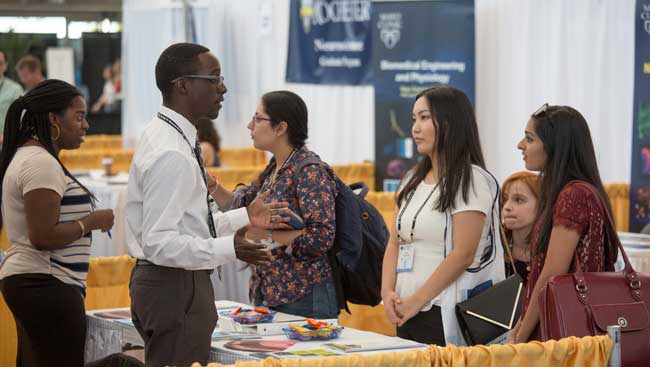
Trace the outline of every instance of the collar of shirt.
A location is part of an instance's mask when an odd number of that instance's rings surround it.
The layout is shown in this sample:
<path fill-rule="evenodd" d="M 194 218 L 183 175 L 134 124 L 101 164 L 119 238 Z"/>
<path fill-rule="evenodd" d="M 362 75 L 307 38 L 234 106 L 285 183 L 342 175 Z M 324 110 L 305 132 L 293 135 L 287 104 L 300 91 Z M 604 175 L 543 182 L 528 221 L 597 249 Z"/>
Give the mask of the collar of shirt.
<path fill-rule="evenodd" d="M 165 106 L 161 106 L 159 110 L 160 113 L 168 117 L 178 125 L 181 129 L 189 141 L 193 146 L 197 138 L 197 131 L 194 125 L 186 118 L 177 112 Z M 168 124 L 164 120 L 163 123 Z"/>

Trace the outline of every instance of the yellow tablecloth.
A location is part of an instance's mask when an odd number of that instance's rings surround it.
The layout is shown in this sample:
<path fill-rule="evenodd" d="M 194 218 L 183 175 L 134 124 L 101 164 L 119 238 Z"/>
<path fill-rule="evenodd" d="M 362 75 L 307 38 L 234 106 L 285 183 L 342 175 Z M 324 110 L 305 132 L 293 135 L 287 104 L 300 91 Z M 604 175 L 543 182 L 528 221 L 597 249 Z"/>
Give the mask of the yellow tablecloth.
<path fill-rule="evenodd" d="M 613 344 L 612 340 L 606 336 L 579 338 L 571 337 L 559 341 L 533 342 L 525 344 L 464 347 L 449 346 L 445 347 L 430 346 L 427 350 L 416 350 L 366 355 L 354 355 L 322 358 L 284 359 L 280 360 L 268 358 L 261 361 L 242 361 L 235 363 L 236 367 L 369 367 L 501 367 L 517 366 L 538 367 L 571 367 L 575 366 L 586 367 L 606 367 Z M 224 365 L 210 362 L 209 367 L 220 367 Z M 192 367 L 201 367 L 196 362 Z"/>

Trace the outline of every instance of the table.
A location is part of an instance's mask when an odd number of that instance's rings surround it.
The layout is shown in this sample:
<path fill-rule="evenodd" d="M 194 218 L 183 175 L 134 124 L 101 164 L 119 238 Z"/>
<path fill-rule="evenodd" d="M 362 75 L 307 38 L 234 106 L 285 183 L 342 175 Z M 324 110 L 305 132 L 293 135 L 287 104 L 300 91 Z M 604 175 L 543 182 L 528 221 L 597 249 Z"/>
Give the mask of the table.
<path fill-rule="evenodd" d="M 121 351 L 123 346 L 129 343 L 133 345 L 143 345 L 143 341 L 130 321 L 126 319 L 109 319 L 98 316 L 109 313 L 117 314 L 127 312 L 128 308 L 121 309 L 87 311 L 88 328 L 86 346 L 86 361 L 90 362 Z M 336 355 L 346 355 L 345 352 L 325 346 L 325 343 L 335 343 L 345 345 L 364 345 L 372 349 L 377 348 L 381 349 L 363 351 L 357 352 L 365 354 L 378 353 L 396 349 L 423 349 L 428 346 L 395 337 L 391 337 L 346 327 L 341 336 L 333 341 L 312 341 L 296 342 L 282 351 L 283 357 L 294 358 L 329 354 Z M 242 341 L 260 342 L 274 344 L 288 345 L 293 343 L 283 335 L 278 335 L 222 338 L 224 330 L 217 326 L 213 335 L 209 357 L 209 361 L 224 364 L 232 364 L 240 360 L 258 360 L 268 357 L 279 358 L 278 353 L 247 351 L 237 350 L 233 348 L 241 348 Z M 215 301 L 218 310 L 230 310 L 243 304 L 237 302 L 225 301 Z M 276 319 L 282 316 L 286 320 L 297 320 L 301 317 L 282 314 L 277 314 Z M 323 354 L 317 355 L 316 350 L 321 350 Z M 304 322 L 295 322 L 299 324 Z"/>

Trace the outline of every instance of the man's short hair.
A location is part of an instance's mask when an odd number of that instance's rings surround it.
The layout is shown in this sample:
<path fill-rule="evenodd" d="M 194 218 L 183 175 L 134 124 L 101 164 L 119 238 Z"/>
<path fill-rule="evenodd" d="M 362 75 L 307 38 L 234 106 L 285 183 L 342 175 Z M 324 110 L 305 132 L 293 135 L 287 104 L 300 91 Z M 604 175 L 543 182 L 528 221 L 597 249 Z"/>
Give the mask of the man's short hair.
<path fill-rule="evenodd" d="M 173 88 L 172 81 L 180 76 L 196 74 L 199 68 L 198 55 L 211 51 L 207 48 L 200 45 L 189 43 L 176 43 L 164 50 L 157 61 L 155 70 L 156 84 L 158 88 L 162 93 L 163 99 L 167 99 L 170 95 Z"/>
<path fill-rule="evenodd" d="M 31 72 L 41 71 L 41 64 L 40 60 L 36 57 L 28 54 L 20 58 L 16 65 L 15 70 L 18 71 L 27 68 Z"/>

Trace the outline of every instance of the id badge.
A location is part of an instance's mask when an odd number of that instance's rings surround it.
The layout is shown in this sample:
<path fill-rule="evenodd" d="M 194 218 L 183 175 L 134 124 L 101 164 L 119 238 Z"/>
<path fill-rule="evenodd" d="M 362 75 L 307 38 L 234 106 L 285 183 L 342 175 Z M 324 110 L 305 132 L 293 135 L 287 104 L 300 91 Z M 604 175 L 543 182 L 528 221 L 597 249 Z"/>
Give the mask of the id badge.
<path fill-rule="evenodd" d="M 414 258 L 414 251 L 415 249 L 413 244 L 400 244 L 399 249 L 397 265 L 397 272 L 410 272 L 413 270 Z"/>

